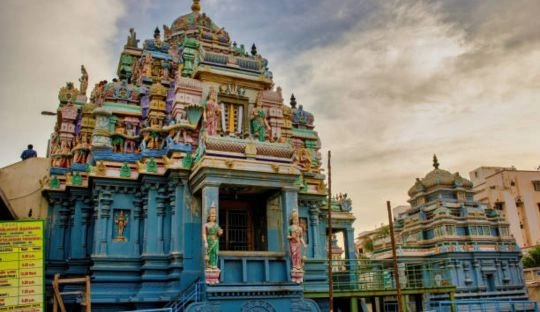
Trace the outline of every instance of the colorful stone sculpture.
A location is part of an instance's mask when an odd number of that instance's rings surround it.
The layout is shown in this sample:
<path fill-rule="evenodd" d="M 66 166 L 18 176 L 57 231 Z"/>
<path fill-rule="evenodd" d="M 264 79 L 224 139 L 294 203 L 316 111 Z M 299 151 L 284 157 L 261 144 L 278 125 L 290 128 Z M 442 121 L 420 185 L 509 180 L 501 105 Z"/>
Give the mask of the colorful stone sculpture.
<path fill-rule="evenodd" d="M 288 235 L 289 247 L 291 258 L 291 280 L 296 283 L 302 283 L 303 279 L 304 270 L 303 270 L 302 247 L 307 247 L 307 246 L 303 238 L 303 230 L 301 226 L 300 226 L 298 213 L 295 209 L 291 214 L 290 222 L 290 226 L 288 228 Z"/>
<path fill-rule="evenodd" d="M 86 93 L 88 85 L 88 74 L 84 66 L 85 65 L 81 65 L 81 78 L 79 78 L 80 84 L 80 94 L 82 95 L 86 95 Z"/>
<path fill-rule="evenodd" d="M 218 122 L 221 116 L 221 110 L 217 102 L 217 95 L 215 89 L 211 86 L 209 93 L 208 98 L 206 102 L 205 112 L 204 116 L 206 123 L 206 130 L 208 135 L 216 135 L 218 127 Z"/>
<path fill-rule="evenodd" d="M 216 208 L 213 203 L 208 212 L 208 218 L 207 223 L 204 224 L 202 234 L 203 232 L 203 240 L 205 249 L 206 275 L 206 282 L 209 284 L 217 284 L 219 281 L 219 275 L 220 271 L 217 266 L 219 250 L 219 237 L 223 234 L 223 230 L 219 226 L 216 221 Z"/>
<path fill-rule="evenodd" d="M 200 278 L 211 284 L 220 283 L 220 290 L 212 300 L 222 304 L 220 311 L 238 311 L 252 296 L 251 287 L 256 284 L 260 296 L 271 299 L 277 311 L 289 311 L 306 301 L 295 284 L 303 281 L 303 256 L 322 259 L 325 245 L 321 241 L 325 224 L 323 201 L 326 196 L 320 158 L 320 139 L 314 128 L 314 117 L 292 98 L 290 106 L 284 102 L 281 89 L 275 86 L 266 60 L 254 45 L 251 50 L 241 43 L 232 43 L 228 33 L 201 10 L 199 1 L 194 1 L 193 11 L 181 16 L 139 46 L 135 31 L 131 29 L 123 50 L 119 55 L 116 77 L 98 82 L 87 97 L 88 78 L 86 68 L 81 67 L 80 89 L 70 82 L 60 89 L 57 122 L 50 139 L 51 171 L 44 193 L 49 198 L 52 223 L 48 234 L 51 253 L 47 260 L 47 274 L 92 275 L 92 308 L 97 311 L 128 310 L 134 307 L 161 307 Z M 258 215 L 254 218 L 246 217 L 242 236 L 233 237 L 231 223 L 225 210 L 239 207 Z M 340 226 L 349 228 L 347 242 L 353 242 L 352 219 L 348 211 L 341 211 Z M 222 252 L 219 256 L 221 228 L 218 224 L 218 213 L 223 217 Z M 309 239 L 310 248 L 304 250 L 306 229 L 313 234 Z M 214 203 L 206 216 L 207 203 Z M 299 222 L 299 215 L 305 222 L 305 230 Z M 256 209 L 247 209 L 247 205 L 257 205 Z M 293 215 L 282 213 L 297 209 Z M 122 280 L 115 279 L 121 270 Z M 249 200 L 261 196 L 256 203 Z M 121 293 L 111 293 L 112 287 Z M 281 297 L 284 292 L 294 295 Z M 196 311 L 194 305 L 187 311 Z M 318 311 L 309 307 L 305 311 Z"/>

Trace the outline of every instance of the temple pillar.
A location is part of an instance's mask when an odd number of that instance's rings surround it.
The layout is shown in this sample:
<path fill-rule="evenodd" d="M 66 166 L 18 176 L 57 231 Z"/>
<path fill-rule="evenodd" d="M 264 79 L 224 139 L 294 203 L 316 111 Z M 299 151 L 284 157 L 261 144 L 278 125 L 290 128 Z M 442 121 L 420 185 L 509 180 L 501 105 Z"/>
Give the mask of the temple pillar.
<path fill-rule="evenodd" d="M 324 248 L 320 248 L 319 241 L 319 235 L 320 237 L 319 228 L 319 210 L 315 204 L 310 204 L 309 210 L 310 230 L 310 235 L 313 258 L 318 259 L 323 259 L 324 257 L 323 252 Z"/>
<path fill-rule="evenodd" d="M 184 190 L 186 181 L 185 180 L 181 181 L 176 181 L 169 184 L 169 189 L 174 195 L 170 203 L 171 207 L 171 246 L 170 250 L 171 254 L 178 254 L 183 251 L 184 231 L 184 224 L 183 219 L 184 213 Z"/>
<path fill-rule="evenodd" d="M 156 199 L 157 195 L 157 186 L 153 185 L 148 187 L 148 193 L 147 200 L 143 202 L 144 222 L 143 249 L 143 255 L 154 255 L 159 253 L 159 248 L 157 243 L 158 237 L 158 222 L 157 203 Z"/>
<path fill-rule="evenodd" d="M 84 224 L 84 230 L 83 228 L 82 213 L 82 209 L 83 203 L 81 198 L 74 198 L 73 220 L 72 225 L 70 229 L 71 233 L 71 242 L 70 257 L 78 259 L 83 258 L 85 255 L 84 247 L 86 246 L 83 235 L 84 231 L 85 233 L 86 224 Z"/>
<path fill-rule="evenodd" d="M 283 188 L 281 194 L 282 199 L 281 200 L 283 215 L 283 226 L 282 231 L 284 239 L 283 240 L 284 243 L 282 247 L 286 255 L 287 260 L 286 271 L 287 276 L 291 276 L 291 262 L 292 262 L 288 239 L 287 240 L 288 229 L 293 209 L 298 211 L 298 192 L 296 188 Z"/>
<path fill-rule="evenodd" d="M 201 228 L 201 236 L 202 236 L 202 231 L 205 231 L 204 226 L 208 221 L 209 211 L 211 207 L 215 207 L 215 221 L 219 226 L 219 184 L 215 183 L 207 183 L 202 189 L 202 202 L 201 225 L 203 225 Z M 216 284 L 220 282 L 220 276 L 221 270 L 218 268 L 207 267 L 206 264 L 206 249 L 203 241 L 201 237 L 200 242 L 200 249 L 201 263 L 203 268 L 204 273 L 203 280 L 208 284 Z M 221 276 L 221 281 L 223 280 L 223 276 Z M 221 269 L 224 269 L 222 266 Z"/>
<path fill-rule="evenodd" d="M 136 193 L 132 202 L 133 204 L 133 224 L 131 228 L 133 231 L 131 236 L 133 241 L 131 253 L 134 256 L 138 256 L 142 253 L 140 248 L 141 244 L 140 237 L 139 232 L 140 234 L 141 221 L 144 217 L 144 213 L 142 208 L 143 204 L 143 195 L 140 193 Z"/>
<path fill-rule="evenodd" d="M 288 240 L 286 239 L 292 211 L 294 210 L 298 210 L 298 192 L 296 188 L 283 188 L 281 194 L 282 198 L 281 203 L 282 201 L 283 221 L 283 234 L 285 238 L 284 241 L 283 250 L 287 252 L 288 256 L 290 257 L 289 247 L 288 244 Z"/>
<path fill-rule="evenodd" d="M 156 208 L 157 220 L 156 225 L 157 239 L 157 243 L 156 250 L 157 254 L 164 254 L 164 219 L 166 211 L 166 201 L 168 197 L 167 192 L 165 186 L 160 185 L 156 192 Z"/>
<path fill-rule="evenodd" d="M 345 241 L 346 263 L 349 274 L 350 281 L 357 281 L 357 264 L 355 251 L 354 244 L 354 229 L 349 227 L 349 228 L 345 229 L 345 233 L 344 238 Z M 356 285 L 353 287 L 357 287 L 357 283 L 352 283 L 352 285 Z"/>
<path fill-rule="evenodd" d="M 201 212 L 202 220 L 202 224 L 205 224 L 207 221 L 209 208 L 213 205 L 216 209 L 216 222 L 220 223 L 219 222 L 219 184 L 207 183 L 202 189 L 202 214 Z"/>
<path fill-rule="evenodd" d="M 477 260 L 473 260 L 472 263 L 473 274 L 475 275 L 477 281 L 477 285 L 475 286 L 480 287 L 485 286 L 484 280 L 483 279 L 483 275 L 481 270 L 479 261 Z"/>
<path fill-rule="evenodd" d="M 64 253 L 65 231 L 67 224 L 67 219 L 69 211 L 67 209 L 67 205 L 64 199 L 54 199 L 50 201 L 52 209 L 49 210 L 50 219 L 49 224 L 49 231 L 51 239 L 48 248 L 48 255 L 47 259 L 54 260 L 65 260 Z"/>
<path fill-rule="evenodd" d="M 112 193 L 108 190 L 102 189 L 98 191 L 99 193 L 96 205 L 96 212 L 95 214 L 96 218 L 94 232 L 95 241 L 94 248 L 94 255 L 105 255 L 107 251 L 108 224 L 109 222 L 112 199 Z"/>
<path fill-rule="evenodd" d="M 83 250 L 83 257 L 86 258 L 88 254 L 90 254 L 89 246 L 88 241 L 88 234 L 91 229 L 92 219 L 91 221 L 92 215 L 92 209 L 93 208 L 89 207 L 90 199 L 86 198 L 83 203 L 83 207 L 81 207 L 81 246 Z"/>

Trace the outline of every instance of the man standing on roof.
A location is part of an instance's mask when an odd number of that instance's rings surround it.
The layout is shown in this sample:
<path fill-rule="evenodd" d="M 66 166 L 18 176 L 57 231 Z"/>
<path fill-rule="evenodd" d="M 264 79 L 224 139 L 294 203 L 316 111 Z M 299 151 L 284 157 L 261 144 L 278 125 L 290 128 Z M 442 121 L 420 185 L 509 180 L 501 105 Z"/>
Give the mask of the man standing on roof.
<path fill-rule="evenodd" d="M 34 145 L 30 144 L 26 147 L 28 148 L 22 152 L 21 157 L 22 160 L 25 160 L 29 158 L 37 157 L 37 154 L 35 150 L 33 150 L 33 146 Z"/>

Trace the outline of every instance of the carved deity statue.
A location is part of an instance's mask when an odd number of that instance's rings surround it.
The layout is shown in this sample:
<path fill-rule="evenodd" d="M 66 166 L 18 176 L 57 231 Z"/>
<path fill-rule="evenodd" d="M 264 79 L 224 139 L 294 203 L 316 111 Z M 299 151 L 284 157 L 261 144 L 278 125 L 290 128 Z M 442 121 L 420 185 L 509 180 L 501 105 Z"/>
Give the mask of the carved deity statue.
<path fill-rule="evenodd" d="M 305 247 L 307 246 L 303 238 L 303 230 L 299 223 L 299 218 L 298 213 L 295 209 L 291 214 L 290 225 L 288 229 L 288 234 L 289 246 L 291 255 L 292 269 L 295 270 L 303 270 L 302 257 L 302 246 Z"/>
<path fill-rule="evenodd" d="M 81 65 L 81 78 L 79 78 L 80 84 L 80 94 L 82 95 L 86 95 L 86 93 L 88 86 L 88 74 L 84 66 L 85 65 Z"/>
<path fill-rule="evenodd" d="M 206 122 L 206 129 L 208 135 L 217 135 L 218 122 L 220 118 L 221 114 L 221 110 L 217 102 L 217 95 L 215 89 L 211 86 L 209 93 L 208 98 L 206 102 L 206 107 L 204 113 L 204 119 Z"/>
<path fill-rule="evenodd" d="M 270 127 L 267 120 L 266 119 L 266 115 L 263 109 L 259 107 L 257 107 L 253 110 L 251 120 L 251 126 L 253 133 L 258 139 L 259 141 L 264 142 L 266 138 L 266 134 L 268 129 L 270 129 Z"/>
<path fill-rule="evenodd" d="M 216 221 L 216 208 L 214 204 L 209 208 L 209 213 L 207 221 L 203 226 L 203 238 L 205 249 L 205 253 L 206 267 L 212 269 L 217 268 L 217 264 L 219 251 L 219 236 L 223 235 L 223 230 L 219 226 Z"/>
<path fill-rule="evenodd" d="M 117 227 L 117 235 L 115 238 L 115 240 L 125 241 L 126 239 L 123 234 L 124 234 L 125 227 L 126 227 L 128 223 L 128 219 L 124 216 L 124 212 L 122 211 L 120 211 L 120 212 L 115 219 L 115 221 L 114 221 Z"/>
<path fill-rule="evenodd" d="M 152 75 L 152 56 L 150 53 L 146 53 L 145 56 L 141 58 L 142 75 L 147 77 L 151 77 Z"/>

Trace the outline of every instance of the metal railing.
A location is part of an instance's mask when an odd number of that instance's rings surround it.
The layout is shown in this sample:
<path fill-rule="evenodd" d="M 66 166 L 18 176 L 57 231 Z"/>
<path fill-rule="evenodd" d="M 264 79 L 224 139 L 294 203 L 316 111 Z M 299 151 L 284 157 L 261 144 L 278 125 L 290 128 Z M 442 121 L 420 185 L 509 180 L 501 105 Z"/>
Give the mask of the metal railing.
<path fill-rule="evenodd" d="M 539 312 L 538 302 L 534 301 L 528 301 L 524 300 L 520 301 L 506 300 L 457 300 L 455 301 L 441 301 L 432 306 L 437 312 L 448 312 L 452 311 L 459 312 L 495 312 L 499 311 L 518 312 L 524 311 L 531 312 Z"/>
<path fill-rule="evenodd" d="M 172 312 L 174 311 L 170 308 L 161 308 L 157 309 L 147 309 L 139 310 L 123 311 L 126 312 Z"/>
<path fill-rule="evenodd" d="M 199 280 L 197 280 L 189 286 L 186 290 L 180 293 L 178 297 L 174 299 L 165 306 L 165 308 L 169 308 L 171 312 L 178 312 L 185 311 L 188 305 L 194 302 L 198 302 L 202 301 L 202 297 L 205 285 L 204 283 Z"/>
<path fill-rule="evenodd" d="M 332 260 L 333 274 L 333 290 L 352 291 L 356 290 L 363 291 L 391 290 L 396 289 L 395 275 L 395 271 L 391 260 L 375 260 L 360 259 L 356 260 Z M 431 288 L 444 288 L 453 287 L 450 276 L 449 271 L 445 269 L 448 262 L 447 260 L 440 260 L 436 261 L 401 261 L 398 265 L 398 270 L 400 277 L 401 289 L 408 290 Z M 327 266 L 327 260 L 312 260 L 310 259 L 305 261 L 304 289 L 307 291 L 328 287 L 328 273 L 324 271 Z"/>

